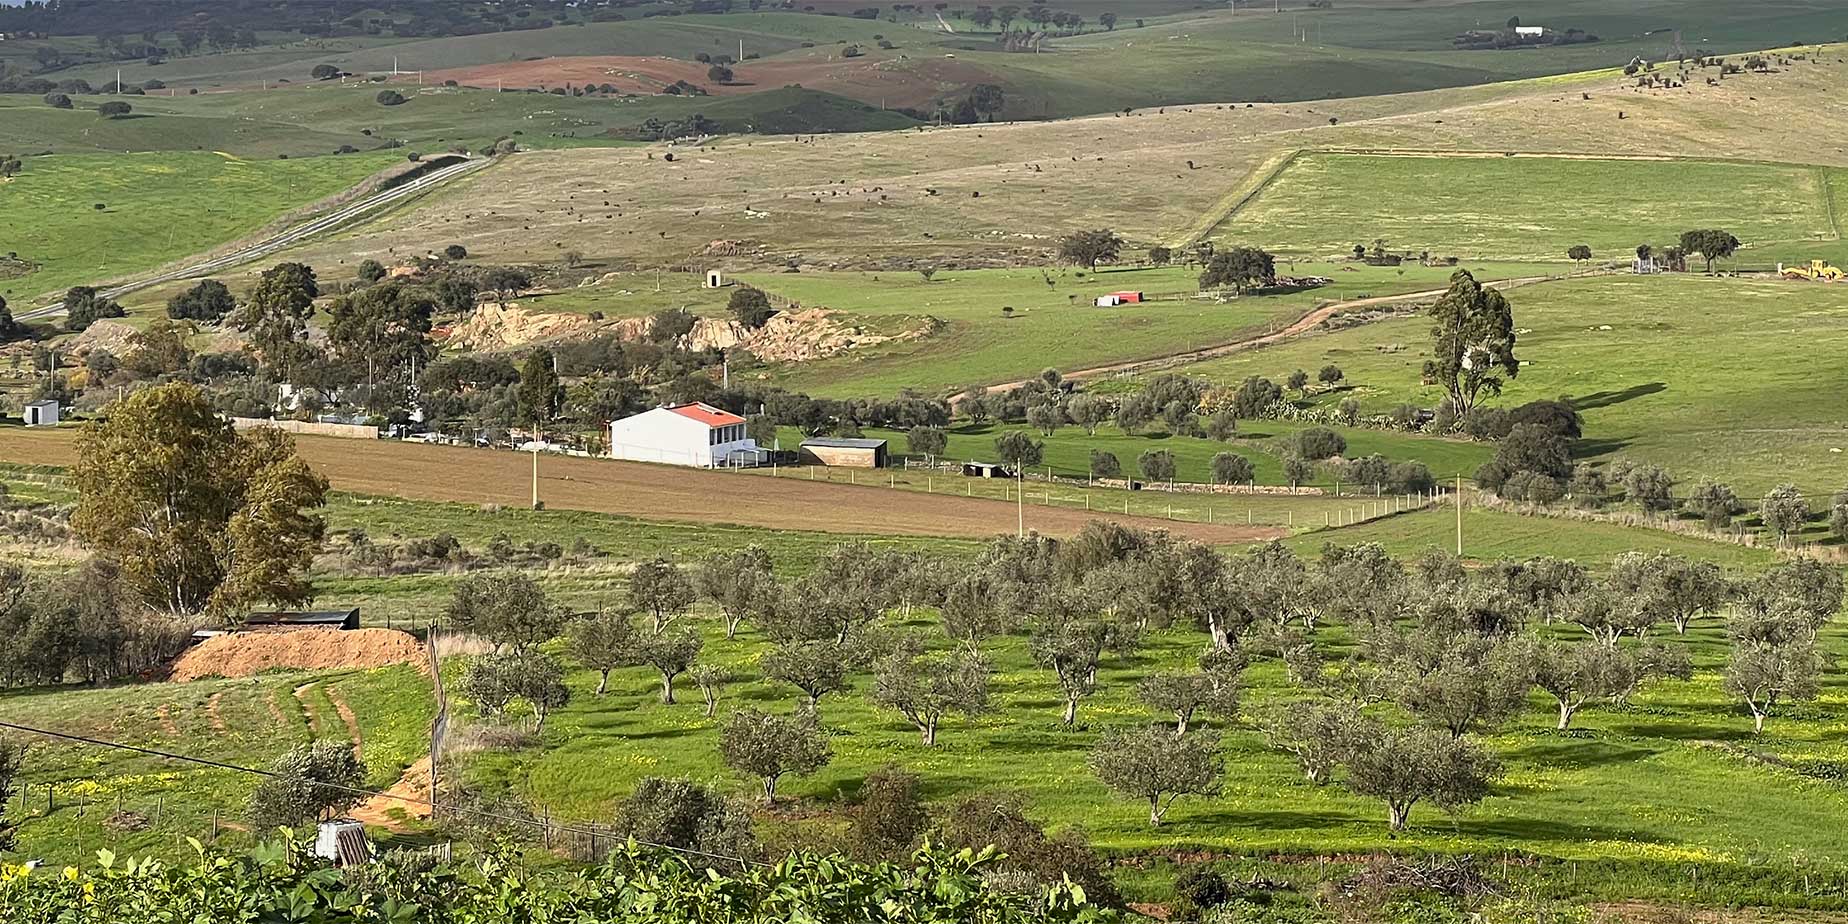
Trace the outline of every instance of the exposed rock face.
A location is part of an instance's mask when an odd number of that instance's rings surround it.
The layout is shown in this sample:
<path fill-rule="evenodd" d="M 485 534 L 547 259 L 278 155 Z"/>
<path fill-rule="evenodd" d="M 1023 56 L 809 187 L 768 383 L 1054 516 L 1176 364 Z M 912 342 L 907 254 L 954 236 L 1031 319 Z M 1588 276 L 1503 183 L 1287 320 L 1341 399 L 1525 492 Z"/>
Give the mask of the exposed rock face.
<path fill-rule="evenodd" d="M 579 339 L 594 335 L 598 325 L 587 317 L 573 314 L 531 312 L 518 307 L 516 303 L 506 304 L 487 302 L 480 305 L 469 318 L 448 331 L 447 345 L 471 350 L 490 351 L 522 346 L 539 341 L 562 339 Z"/>
<path fill-rule="evenodd" d="M 91 351 L 100 347 L 119 358 L 131 351 L 130 340 L 138 332 L 135 327 L 122 321 L 113 319 L 102 319 L 94 322 L 70 341 L 66 348 L 69 354 L 76 359 L 86 356 Z"/>
<path fill-rule="evenodd" d="M 837 355 L 851 350 L 896 340 L 918 339 L 942 327 L 940 319 L 928 318 L 919 327 L 896 334 L 875 333 L 845 322 L 838 313 L 820 307 L 779 312 L 762 328 L 751 332 L 731 319 L 699 318 L 683 343 L 690 350 L 743 348 L 765 362 L 803 362 Z M 448 331 L 448 346 L 487 351 L 507 349 L 547 340 L 581 339 L 610 334 L 626 342 L 646 339 L 649 317 L 635 317 L 600 323 L 580 315 L 534 313 L 518 307 L 489 303 L 482 305 L 469 319 Z"/>

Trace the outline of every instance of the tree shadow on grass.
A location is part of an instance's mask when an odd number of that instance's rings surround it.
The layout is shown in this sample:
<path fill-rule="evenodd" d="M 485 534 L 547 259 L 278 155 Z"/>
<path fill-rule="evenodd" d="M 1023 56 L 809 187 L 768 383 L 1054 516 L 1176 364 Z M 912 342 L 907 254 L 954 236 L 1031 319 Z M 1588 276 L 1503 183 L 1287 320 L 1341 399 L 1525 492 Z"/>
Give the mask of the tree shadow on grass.
<path fill-rule="evenodd" d="M 1668 386 L 1661 382 L 1649 382 L 1614 391 L 1608 390 L 1577 397 L 1567 397 L 1567 402 L 1576 410 L 1582 412 L 1588 410 L 1607 407 L 1666 391 Z"/>
<path fill-rule="evenodd" d="M 1517 762 L 1541 764 L 1550 767 L 1566 769 L 1588 769 L 1638 761 L 1655 756 L 1660 749 L 1593 739 L 1560 737 L 1552 740 L 1541 740 L 1507 753 L 1507 757 Z"/>
<path fill-rule="evenodd" d="M 1576 824 L 1548 819 L 1498 817 L 1479 819 L 1464 819 L 1456 822 L 1455 831 L 1467 837 L 1500 838 L 1524 841 L 1574 842 L 1587 840 L 1652 844 L 1664 842 L 1660 837 L 1643 831 L 1610 826 Z M 1414 813 L 1413 826 L 1429 829 L 1441 825 L 1439 810 L 1420 807 Z M 1425 812 L 1422 825 L 1418 812 Z"/>
<path fill-rule="evenodd" d="M 1340 812 L 1314 812 L 1287 810 L 1232 811 L 1226 810 L 1214 810 L 1212 806 L 1182 800 L 1171 815 L 1173 823 L 1214 828 L 1233 827 L 1257 828 L 1270 832 L 1293 829 L 1315 831 L 1353 823 L 1355 819 L 1351 814 Z M 1379 812 L 1384 827 L 1385 810 Z"/>
<path fill-rule="evenodd" d="M 1628 446 L 1630 441 L 1626 439 L 1612 438 L 1589 438 L 1576 441 L 1572 447 L 1572 456 L 1579 459 L 1593 458 L 1616 453 Z"/>

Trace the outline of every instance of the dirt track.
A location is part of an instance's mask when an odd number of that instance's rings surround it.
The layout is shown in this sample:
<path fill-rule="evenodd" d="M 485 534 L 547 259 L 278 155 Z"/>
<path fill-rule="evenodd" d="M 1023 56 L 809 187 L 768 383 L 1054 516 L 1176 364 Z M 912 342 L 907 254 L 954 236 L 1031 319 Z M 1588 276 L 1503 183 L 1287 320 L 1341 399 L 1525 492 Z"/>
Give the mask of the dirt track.
<path fill-rule="evenodd" d="M 1237 353 L 1276 343 L 1309 332 L 1337 314 L 1360 308 L 1439 298 L 1448 290 L 1440 288 L 1416 292 L 1356 299 L 1326 304 L 1307 313 L 1291 324 L 1274 332 L 1247 339 L 1208 346 L 1165 356 L 1123 362 L 1062 373 L 1065 379 L 1085 379 L 1099 376 L 1159 369 Z M 1535 276 L 1485 282 L 1485 286 L 1502 290 L 1566 278 L 1570 276 Z M 990 385 L 995 391 L 1016 388 L 1025 382 L 1017 381 Z"/>
<path fill-rule="evenodd" d="M 1016 506 L 1005 502 L 866 486 L 852 486 L 584 458 L 541 456 L 540 496 L 549 507 L 625 515 L 646 519 L 869 535 L 903 535 L 981 538 L 1014 532 Z M 296 439 L 302 455 L 340 491 L 427 500 L 523 506 L 530 502 L 530 455 L 508 451 L 303 436 Z M 1047 535 L 1068 536 L 1093 519 L 1110 519 L 1171 532 L 1216 544 L 1234 544 L 1279 537 L 1286 531 L 1276 528 L 1199 524 L 1138 517 L 1124 517 L 1028 505 L 1025 524 Z M 74 430 L 0 429 L 0 462 L 66 466 L 74 463 Z"/>

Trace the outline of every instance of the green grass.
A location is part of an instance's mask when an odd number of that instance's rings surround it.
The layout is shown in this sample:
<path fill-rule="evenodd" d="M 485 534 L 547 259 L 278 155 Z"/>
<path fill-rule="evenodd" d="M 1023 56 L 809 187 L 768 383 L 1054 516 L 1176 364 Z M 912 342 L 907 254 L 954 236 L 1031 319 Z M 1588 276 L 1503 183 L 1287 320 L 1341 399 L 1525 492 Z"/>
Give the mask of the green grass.
<path fill-rule="evenodd" d="M 777 369 L 773 380 L 790 388 L 831 397 L 888 396 L 905 387 L 947 393 L 968 385 L 1025 379 L 1050 366 L 1067 371 L 1170 354 L 1264 334 L 1291 321 L 1323 301 L 1441 288 L 1452 268 L 1412 266 L 1391 268 L 1299 262 L 1279 264 L 1279 272 L 1332 277 L 1332 285 L 1291 294 L 1242 297 L 1222 303 L 1194 297 L 1199 267 L 1106 269 L 1094 275 L 1074 268 L 939 271 L 928 283 L 916 272 L 747 274 L 744 280 L 804 306 L 830 308 L 873 334 L 899 337 L 891 342 L 856 348 L 846 355 Z M 1184 297 L 1109 308 L 1093 307 L 1095 296 L 1124 289 Z M 1549 268 L 1496 262 L 1474 266 L 1483 278 L 1504 278 L 1549 272 Z"/>
<path fill-rule="evenodd" d="M 1626 551 L 1665 551 L 1691 558 L 1712 561 L 1732 571 L 1756 571 L 1778 561 L 1770 550 L 1707 540 L 1666 531 L 1631 527 L 1612 523 L 1531 516 L 1465 505 L 1462 523 L 1464 556 L 1476 561 L 1543 556 L 1570 557 L 1594 569 L 1605 569 L 1616 556 Z M 1396 557 L 1410 558 L 1431 547 L 1455 551 L 1457 527 L 1456 510 L 1446 503 L 1422 510 L 1329 531 L 1296 536 L 1286 541 L 1301 555 L 1316 555 L 1325 543 L 1352 544 L 1377 541 Z"/>
<path fill-rule="evenodd" d="M 1522 288 L 1511 292 L 1522 368 L 1494 405 L 1508 407 L 1531 400 L 1567 396 L 1579 407 L 1585 423 L 1581 454 L 1599 461 L 1621 456 L 1661 463 L 1689 486 L 1701 475 L 1729 481 L 1748 500 L 1785 481 L 1822 496 L 1841 490 L 1848 441 L 1837 412 L 1844 372 L 1839 355 L 1820 346 L 1840 338 L 1848 319 L 1848 288 L 1771 280 L 1676 276 L 1585 279 Z M 1256 373 L 1280 380 L 1294 368 L 1316 369 L 1328 362 L 1339 364 L 1366 412 L 1384 413 L 1403 401 L 1434 407 L 1442 394 L 1418 380 L 1428 341 L 1428 320 L 1408 317 L 1308 337 L 1256 351 L 1198 363 L 1180 371 L 1230 383 Z"/>
<path fill-rule="evenodd" d="M 1115 454 L 1126 475 L 1137 477 L 1137 461 L 1145 451 L 1170 451 L 1176 460 L 1176 482 L 1211 483 L 1211 460 L 1217 453 L 1230 451 L 1253 462 L 1256 483 L 1269 486 L 1285 485 L 1281 459 L 1284 438 L 1306 426 L 1278 420 L 1239 421 L 1239 434 L 1227 444 L 1201 437 L 1171 436 L 1157 423 L 1137 434 L 1126 433 L 1111 425 L 1102 426 L 1094 436 L 1075 426 L 1066 424 L 1049 437 L 1022 424 L 963 424 L 950 429 L 944 459 L 952 461 L 996 461 L 995 442 L 1004 432 L 1021 431 L 1042 444 L 1043 462 L 1034 471 L 1050 468 L 1058 477 L 1086 478 L 1090 473 L 1090 454 L 1094 450 Z M 1467 476 L 1493 455 L 1493 445 L 1454 439 L 1440 439 L 1405 433 L 1357 428 L 1331 427 L 1348 441 L 1347 457 L 1358 457 L 1378 453 L 1394 461 L 1423 460 L 1439 478 L 1461 474 Z M 890 439 L 893 453 L 909 452 L 904 432 L 870 428 L 867 436 Z M 1332 473 L 1323 470 L 1306 484 L 1333 489 Z M 800 442 L 800 432 L 786 427 L 780 435 L 786 447 Z"/>
<path fill-rule="evenodd" d="M 698 112 L 717 122 L 724 133 L 781 133 L 896 129 L 916 124 L 905 116 L 830 94 L 798 88 L 779 88 L 747 96 L 692 98 L 665 95 L 622 99 L 558 97 L 550 94 L 415 86 L 400 79 L 392 84 L 323 84 L 171 96 L 131 97 L 135 113 L 123 119 L 100 120 L 88 98 L 75 110 L 53 110 L 36 97 L 0 94 L 0 145 L 9 150 L 67 152 L 193 150 L 221 150 L 247 157 L 301 156 L 330 153 L 345 144 L 364 150 L 383 147 L 387 138 L 405 145 L 394 157 L 412 151 L 436 152 L 460 143 L 475 148 L 501 137 L 514 137 L 524 148 L 621 144 L 646 119 L 679 120 Z M 380 106 L 374 96 L 388 85 L 410 98 L 404 105 Z"/>
<path fill-rule="evenodd" d="M 292 689 L 318 680 L 309 701 L 323 720 L 318 727 L 324 736 L 345 739 L 348 734 L 322 688 L 333 685 L 359 715 L 368 786 L 388 787 L 428 744 L 428 726 L 434 711 L 428 679 L 411 666 L 317 674 L 274 673 L 248 679 L 126 685 L 102 689 L 0 690 L 0 719 L 246 767 L 265 768 L 287 749 L 312 738 Z M 74 863 L 104 847 L 128 855 L 185 856 L 187 837 L 210 840 L 214 814 L 221 825 L 217 842 L 228 847 L 251 843 L 251 834 L 222 826 L 242 823 L 246 798 L 258 779 L 255 775 L 43 738 L 27 738 L 30 749 L 21 780 L 27 786 L 28 804 L 17 854 Z M 116 831 L 105 824 L 119 801 L 123 810 L 143 814 L 150 826 L 141 831 Z M 209 703 L 218 694 L 221 725 L 213 725 Z M 53 809 L 47 814 L 45 786 L 54 786 Z"/>
<path fill-rule="evenodd" d="M 370 154 L 283 160 L 247 160 L 216 152 L 132 155 L 64 155 L 28 158 L 24 172 L 0 187 L 0 225 L 9 229 L 4 248 L 40 266 L 34 273 L 0 281 L 0 293 L 24 307 L 26 298 L 76 285 L 91 284 L 146 270 L 183 256 L 204 251 L 258 229 L 290 211 L 342 191 L 400 159 L 396 155 Z"/>
<path fill-rule="evenodd" d="M 1628 261 L 1638 243 L 1672 244 L 1688 228 L 1725 227 L 1747 245 L 1738 259 L 1756 265 L 1840 252 L 1840 229 L 1833 224 L 1832 186 L 1846 179 L 1824 168 L 1692 161 L 1640 161 L 1513 157 L 1435 157 L 1312 154 L 1299 157 L 1238 214 L 1223 239 L 1255 242 L 1283 252 L 1328 256 L 1383 238 L 1393 250 L 1464 256 L 1469 259 L 1564 259 L 1568 246 L 1589 243 L 1598 259 Z"/>

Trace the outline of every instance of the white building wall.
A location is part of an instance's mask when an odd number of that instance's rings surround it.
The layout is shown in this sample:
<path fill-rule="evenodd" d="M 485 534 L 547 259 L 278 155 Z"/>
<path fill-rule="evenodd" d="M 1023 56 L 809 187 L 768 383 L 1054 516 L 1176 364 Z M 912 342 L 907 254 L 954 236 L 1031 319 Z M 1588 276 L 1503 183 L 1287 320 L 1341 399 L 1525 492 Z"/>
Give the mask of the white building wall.
<path fill-rule="evenodd" d="M 755 451 L 755 441 L 748 438 L 716 444 L 710 442 L 711 428 L 700 422 L 666 409 L 658 408 L 610 424 L 610 455 L 616 459 L 709 468 L 722 464 L 733 451 Z"/>

